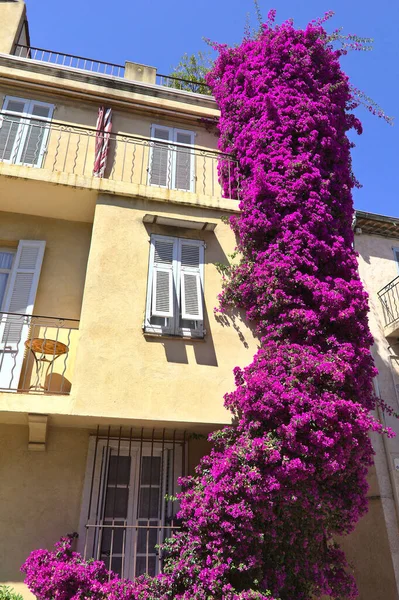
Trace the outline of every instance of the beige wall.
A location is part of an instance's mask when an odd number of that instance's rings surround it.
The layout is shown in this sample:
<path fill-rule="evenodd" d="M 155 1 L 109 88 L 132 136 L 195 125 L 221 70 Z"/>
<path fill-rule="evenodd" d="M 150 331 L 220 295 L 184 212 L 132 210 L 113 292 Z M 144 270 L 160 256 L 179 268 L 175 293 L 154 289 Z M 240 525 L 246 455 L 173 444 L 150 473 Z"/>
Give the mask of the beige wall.
<path fill-rule="evenodd" d="M 17 38 L 22 24 L 25 18 L 25 6 L 24 2 L 0 2 L 0 53 L 10 53 L 13 49 L 14 43 L 18 41 Z"/>
<path fill-rule="evenodd" d="M 82 489 L 85 471 L 88 442 L 88 432 L 84 430 L 49 429 L 46 452 L 28 452 L 28 426 L 14 426 L 0 425 L 0 473 L 1 477 L 0 496 L 0 583 L 6 583 L 23 590 L 23 574 L 18 570 L 31 550 L 39 548 L 50 548 L 60 536 L 78 530 Z"/>
<path fill-rule="evenodd" d="M 398 392 L 399 388 L 399 358 L 397 340 L 386 337 L 384 329 L 384 318 L 378 292 L 398 275 L 398 266 L 394 259 L 393 248 L 399 246 L 399 239 L 366 234 L 357 234 L 355 238 L 355 247 L 359 254 L 359 272 L 364 285 L 369 295 L 369 326 L 374 339 L 373 354 L 378 373 L 376 380 L 376 391 L 395 412 L 399 412 Z M 375 435 L 373 443 L 376 452 L 375 461 L 381 493 L 381 504 L 386 525 L 396 579 L 396 586 L 399 591 L 399 530 L 398 526 L 399 488 L 399 473 L 395 468 L 394 460 L 399 458 L 399 440 L 398 435 L 393 439 L 376 439 Z M 384 414 L 379 417 L 398 434 L 399 427 L 397 418 Z"/>
<path fill-rule="evenodd" d="M 61 317 L 79 320 L 91 237 L 91 225 L 89 224 L 50 219 L 12 213 L 0 212 L 0 247 L 3 242 L 11 242 L 17 244 L 20 239 L 47 241 L 34 310 L 35 314 L 52 317 Z"/>
<path fill-rule="evenodd" d="M 0 105 L 3 106 L 5 96 L 7 95 L 54 104 L 53 123 L 48 135 L 45 154 L 40 169 L 0 164 L 0 173 L 21 178 L 32 177 L 38 178 L 44 182 L 61 183 L 79 187 L 97 188 L 100 184 L 112 182 L 109 191 L 116 193 L 124 192 L 130 196 L 137 195 L 137 186 L 141 193 L 170 198 L 169 190 L 155 187 L 148 188 L 151 147 L 148 141 L 151 137 L 151 126 L 155 124 L 189 130 L 195 134 L 194 143 L 192 191 L 198 196 L 206 196 L 208 204 L 219 207 L 222 193 L 218 183 L 217 156 L 211 152 L 202 152 L 203 148 L 212 151 L 217 150 L 217 137 L 197 122 L 185 123 L 183 118 L 172 112 L 166 117 L 162 115 L 114 109 L 112 133 L 109 149 L 105 180 L 93 179 L 93 168 L 95 157 L 95 130 L 99 102 L 78 102 L 67 97 L 59 99 L 50 94 L 26 88 L 22 89 L 12 85 L 0 87 Z M 35 204 L 34 209 L 44 216 L 58 216 L 47 199 L 46 189 L 48 185 L 43 187 L 43 198 Z M 17 203 L 10 204 L 20 212 L 31 213 L 32 207 L 25 206 L 19 198 Z M 81 207 L 75 206 L 72 191 L 68 214 L 62 218 L 71 218 L 71 207 L 76 214 L 81 213 Z M 180 201 L 185 203 L 185 196 L 193 194 L 179 192 Z M 0 209 L 13 210 L 4 198 L 5 206 L 0 205 Z M 4 196 L 13 195 L 11 190 L 4 192 Z M 86 178 L 85 184 L 81 182 L 80 178 Z M 60 211 L 60 202 L 55 209 Z M 72 128 L 62 126 L 63 122 Z M 235 209 L 238 203 L 233 202 Z"/>
<path fill-rule="evenodd" d="M 369 326 L 375 341 L 373 351 L 375 362 L 379 372 L 377 379 L 381 396 L 395 411 L 399 412 L 398 395 L 398 387 L 399 381 L 397 344 L 395 339 L 386 339 L 384 332 L 384 319 L 381 304 L 377 293 L 398 275 L 398 266 L 394 259 L 393 248 L 399 246 L 399 238 L 385 238 L 381 236 L 361 234 L 355 236 L 355 247 L 359 254 L 359 273 L 369 296 L 370 311 L 369 316 Z M 394 457 L 399 457 L 399 439 L 388 441 L 392 459 L 392 466 Z M 399 428 L 397 419 L 386 415 L 386 423 L 399 433 Z M 399 485 L 399 473 L 393 473 L 398 487 Z"/>
<path fill-rule="evenodd" d="M 220 220 L 220 214 L 211 211 L 182 208 L 177 212 L 170 206 L 141 201 L 101 197 L 96 210 L 84 298 L 73 394 L 73 413 L 93 414 L 118 418 L 155 419 L 180 423 L 229 423 L 230 416 L 223 406 L 223 395 L 234 387 L 232 370 L 237 364 L 244 366 L 250 362 L 258 344 L 251 332 L 238 317 L 235 322 L 215 316 L 213 310 L 217 303 L 217 296 L 221 289 L 221 277 L 215 266 L 215 262 L 228 263 L 228 254 L 234 250 L 235 240 L 230 228 Z M 146 298 L 150 232 L 204 240 L 206 244 L 204 286 L 206 340 L 188 340 L 144 336 L 142 329 Z M 175 228 L 145 226 L 141 220 L 146 213 L 191 218 L 217 222 L 216 232 L 199 232 Z"/>
<path fill-rule="evenodd" d="M 69 352 L 55 362 L 48 378 L 45 374 L 45 369 L 39 374 L 35 368 L 32 353 L 27 353 L 22 367 L 19 387 L 26 390 L 32 385 L 42 384 L 56 392 L 65 392 L 71 389 L 78 336 L 78 331 L 80 314 L 91 235 L 91 225 L 3 212 L 0 216 L 0 247 L 12 245 L 16 248 L 20 240 L 45 240 L 46 246 L 33 314 L 42 317 L 56 317 L 56 319 L 35 319 L 34 324 L 26 334 L 26 338 L 21 340 L 21 348 L 27 337 L 53 339 L 68 345 Z M 41 404 L 38 404 L 37 412 L 41 412 Z"/>
<path fill-rule="evenodd" d="M 151 125 L 156 124 L 188 130 L 195 132 L 195 147 L 217 150 L 218 138 L 214 132 L 208 130 L 202 125 L 197 122 L 186 122 L 184 116 L 170 111 L 167 117 L 160 112 L 160 114 L 153 114 L 149 111 L 143 114 L 133 108 L 114 108 L 112 133 L 117 133 L 141 136 L 147 139 L 151 137 Z M 77 101 L 73 98 L 69 98 L 65 93 L 62 97 L 55 96 L 54 93 L 33 89 L 28 86 L 17 86 L 11 83 L 6 86 L 3 82 L 0 86 L 0 107 L 3 108 L 5 96 L 12 96 L 54 104 L 53 120 L 71 125 L 92 128 L 96 127 L 98 108 L 104 101 L 100 103 L 95 100 Z M 110 101 L 107 105 L 113 107 L 112 101 Z"/>
<path fill-rule="evenodd" d="M 353 533 L 345 539 L 339 541 L 345 553 L 349 564 L 352 568 L 359 592 L 358 600 L 397 600 L 397 591 L 392 563 L 381 501 L 378 497 L 369 501 L 369 509 L 367 515 L 361 519 Z"/>
<path fill-rule="evenodd" d="M 11 585 L 28 597 L 29 593 L 23 584 L 23 574 L 18 571 L 31 550 L 39 548 L 51 548 L 56 540 L 67 533 L 78 530 L 90 430 L 83 429 L 61 428 L 48 428 L 47 452 L 33 453 L 28 451 L 28 435 L 27 426 L 0 425 L 0 473 L 3 483 L 0 488 L 0 582 Z M 396 600 L 394 580 L 380 499 L 377 495 L 371 497 L 369 514 L 361 520 L 353 534 L 340 541 L 354 570 L 360 593 L 360 600 Z M 204 440 L 189 440 L 189 469 L 191 473 L 203 454 L 210 449 Z M 370 475 L 370 495 L 378 492 L 373 471 Z"/>

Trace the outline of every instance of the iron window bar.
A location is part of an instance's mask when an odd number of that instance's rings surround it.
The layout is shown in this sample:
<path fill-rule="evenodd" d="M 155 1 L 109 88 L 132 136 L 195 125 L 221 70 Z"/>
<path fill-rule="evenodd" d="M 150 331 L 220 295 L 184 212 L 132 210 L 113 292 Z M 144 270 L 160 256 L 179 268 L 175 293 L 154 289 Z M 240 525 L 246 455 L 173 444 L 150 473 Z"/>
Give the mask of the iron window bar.
<path fill-rule="evenodd" d="M 85 559 L 103 560 L 107 568 L 124 577 L 133 578 L 146 573 L 154 576 L 162 570 L 163 555 L 158 546 L 180 528 L 176 515 L 178 508 L 172 499 L 179 489 L 178 477 L 186 475 L 187 449 L 188 436 L 185 431 L 176 430 L 117 427 L 98 427 L 96 433 L 90 439 L 87 471 L 90 481 L 86 478 L 83 515 L 81 550 Z"/>

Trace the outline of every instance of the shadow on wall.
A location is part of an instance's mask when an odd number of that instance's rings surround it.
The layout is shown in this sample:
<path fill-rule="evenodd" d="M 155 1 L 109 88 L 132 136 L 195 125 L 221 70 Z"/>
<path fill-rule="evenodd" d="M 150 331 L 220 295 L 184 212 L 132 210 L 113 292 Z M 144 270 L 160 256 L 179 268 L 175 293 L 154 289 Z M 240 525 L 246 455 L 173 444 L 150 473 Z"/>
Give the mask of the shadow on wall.
<path fill-rule="evenodd" d="M 197 339 L 192 340 L 188 338 L 171 337 L 171 339 L 159 338 L 146 338 L 148 342 L 162 344 L 164 348 L 167 362 L 182 364 L 189 364 L 187 352 L 187 347 L 192 346 L 197 365 L 203 365 L 217 367 L 218 363 L 209 320 L 208 313 L 204 306 L 204 317 L 206 334 L 204 339 Z"/>
<path fill-rule="evenodd" d="M 245 348 L 249 348 L 249 345 L 241 328 L 239 323 L 243 324 L 244 320 L 243 316 L 243 312 L 238 310 L 232 310 L 227 314 L 215 314 L 215 320 L 223 327 L 232 327 L 237 333 L 239 339 Z"/>

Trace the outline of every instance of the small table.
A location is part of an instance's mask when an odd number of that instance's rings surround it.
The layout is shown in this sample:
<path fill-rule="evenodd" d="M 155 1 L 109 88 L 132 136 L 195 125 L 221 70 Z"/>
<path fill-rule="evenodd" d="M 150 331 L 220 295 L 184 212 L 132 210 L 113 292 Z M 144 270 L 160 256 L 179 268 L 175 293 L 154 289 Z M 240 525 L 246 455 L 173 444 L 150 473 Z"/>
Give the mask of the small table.
<path fill-rule="evenodd" d="M 48 389 L 39 383 L 41 371 L 44 372 L 45 363 L 47 363 L 47 367 L 45 370 L 44 382 L 48 376 L 50 368 L 58 357 L 68 353 L 69 347 L 65 344 L 56 340 L 39 338 L 33 338 L 25 341 L 25 347 L 32 352 L 36 365 L 37 383 L 30 386 L 29 389 L 42 390 L 48 391 Z M 52 357 L 46 359 L 46 355 Z"/>

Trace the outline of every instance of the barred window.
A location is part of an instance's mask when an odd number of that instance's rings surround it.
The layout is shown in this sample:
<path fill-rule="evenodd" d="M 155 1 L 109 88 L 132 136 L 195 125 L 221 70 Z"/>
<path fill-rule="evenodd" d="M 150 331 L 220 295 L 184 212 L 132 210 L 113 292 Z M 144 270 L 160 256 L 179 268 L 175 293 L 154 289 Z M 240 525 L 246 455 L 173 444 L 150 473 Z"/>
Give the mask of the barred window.
<path fill-rule="evenodd" d="M 130 579 L 146 573 L 153 576 L 160 572 L 162 567 L 162 557 L 157 546 L 172 534 L 177 525 L 176 521 L 177 503 L 171 500 L 178 490 L 177 479 L 184 474 L 185 450 L 185 439 L 178 439 L 177 432 L 153 431 L 148 435 L 130 430 L 127 435 L 119 431 L 117 436 L 110 431 L 91 436 L 90 440 L 81 521 L 80 550 L 85 557 L 103 560 L 108 568 L 122 576 Z"/>

